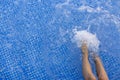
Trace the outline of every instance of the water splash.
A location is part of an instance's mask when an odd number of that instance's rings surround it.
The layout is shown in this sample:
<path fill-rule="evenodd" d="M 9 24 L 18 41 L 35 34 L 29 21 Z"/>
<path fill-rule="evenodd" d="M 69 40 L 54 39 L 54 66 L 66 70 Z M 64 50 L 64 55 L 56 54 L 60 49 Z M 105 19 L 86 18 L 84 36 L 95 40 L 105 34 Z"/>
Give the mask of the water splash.
<path fill-rule="evenodd" d="M 81 46 L 84 40 L 87 44 L 88 48 L 88 49 L 91 53 L 91 51 L 94 52 L 98 52 L 99 48 L 100 41 L 98 39 L 96 35 L 89 32 L 85 30 L 79 31 L 76 29 L 73 30 L 74 35 L 72 41 L 72 42 L 76 43 L 78 47 L 82 47 Z"/>

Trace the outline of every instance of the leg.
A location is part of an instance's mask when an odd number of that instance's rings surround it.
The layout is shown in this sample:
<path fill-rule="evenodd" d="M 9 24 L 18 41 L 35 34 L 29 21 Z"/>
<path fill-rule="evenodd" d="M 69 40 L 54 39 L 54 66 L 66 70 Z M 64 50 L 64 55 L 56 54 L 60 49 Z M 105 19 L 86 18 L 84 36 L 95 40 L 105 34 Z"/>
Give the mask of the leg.
<path fill-rule="evenodd" d="M 109 80 L 105 70 L 100 59 L 97 55 L 94 54 L 94 59 L 96 67 L 97 74 L 98 76 L 98 80 Z"/>
<path fill-rule="evenodd" d="M 84 43 L 83 42 L 82 49 L 82 54 L 83 52 L 82 59 L 82 65 L 83 75 L 85 79 L 86 80 L 96 80 L 96 79 L 92 72 L 90 64 L 88 58 L 88 52 L 87 45 Z"/>

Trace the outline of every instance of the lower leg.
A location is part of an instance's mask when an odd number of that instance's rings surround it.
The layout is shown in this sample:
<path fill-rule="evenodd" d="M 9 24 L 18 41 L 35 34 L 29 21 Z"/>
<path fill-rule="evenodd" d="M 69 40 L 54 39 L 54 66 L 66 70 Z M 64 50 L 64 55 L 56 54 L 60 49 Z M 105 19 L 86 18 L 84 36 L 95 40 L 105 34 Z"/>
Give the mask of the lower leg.
<path fill-rule="evenodd" d="M 83 52 L 82 59 L 82 65 L 83 75 L 85 79 L 86 80 L 96 80 L 95 77 L 92 72 L 90 64 L 88 58 L 88 52 L 87 45 L 84 43 L 81 48 L 82 48 L 82 54 Z"/>
<path fill-rule="evenodd" d="M 98 80 L 109 80 L 105 70 L 100 59 L 97 55 L 94 54 L 94 59 L 96 67 L 97 74 L 98 76 Z"/>

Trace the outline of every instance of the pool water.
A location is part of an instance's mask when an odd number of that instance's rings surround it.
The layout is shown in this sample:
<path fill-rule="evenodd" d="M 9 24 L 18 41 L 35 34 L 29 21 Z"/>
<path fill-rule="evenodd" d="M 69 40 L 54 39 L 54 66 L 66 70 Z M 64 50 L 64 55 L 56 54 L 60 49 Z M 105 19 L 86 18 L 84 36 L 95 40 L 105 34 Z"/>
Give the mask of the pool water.
<path fill-rule="evenodd" d="M 93 34 L 95 34 L 100 42 L 99 51 L 98 53 L 101 58 L 105 68 L 110 80 L 119 80 L 120 76 L 120 19 L 120 0 L 106 0 L 108 1 L 102 0 L 0 0 L 0 79 L 3 80 L 83 80 L 82 70 L 81 66 L 82 66 L 81 62 L 82 56 L 81 49 L 74 43 L 72 41 L 73 35 L 74 37 L 73 29 L 82 30 L 86 30 Z M 94 74 L 96 69 L 92 66 Z M 94 63 L 90 60 L 91 64 Z"/>

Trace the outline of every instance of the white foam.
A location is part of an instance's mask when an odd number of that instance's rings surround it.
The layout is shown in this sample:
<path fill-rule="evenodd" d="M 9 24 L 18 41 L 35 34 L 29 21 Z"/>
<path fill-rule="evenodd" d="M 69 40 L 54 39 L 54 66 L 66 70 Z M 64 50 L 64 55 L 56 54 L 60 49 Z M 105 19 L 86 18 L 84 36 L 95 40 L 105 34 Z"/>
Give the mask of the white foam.
<path fill-rule="evenodd" d="M 103 8 L 98 6 L 99 7 L 93 8 L 92 7 L 85 5 L 80 6 L 78 9 L 80 11 L 86 11 L 90 13 L 108 13 L 108 11 L 104 9 Z"/>
<path fill-rule="evenodd" d="M 100 41 L 98 39 L 95 34 L 93 34 L 85 30 L 79 31 L 75 29 L 73 30 L 74 34 L 72 41 L 76 43 L 78 47 L 82 47 L 81 46 L 84 40 L 87 44 L 88 48 L 89 51 L 98 52 L 99 48 Z"/>

